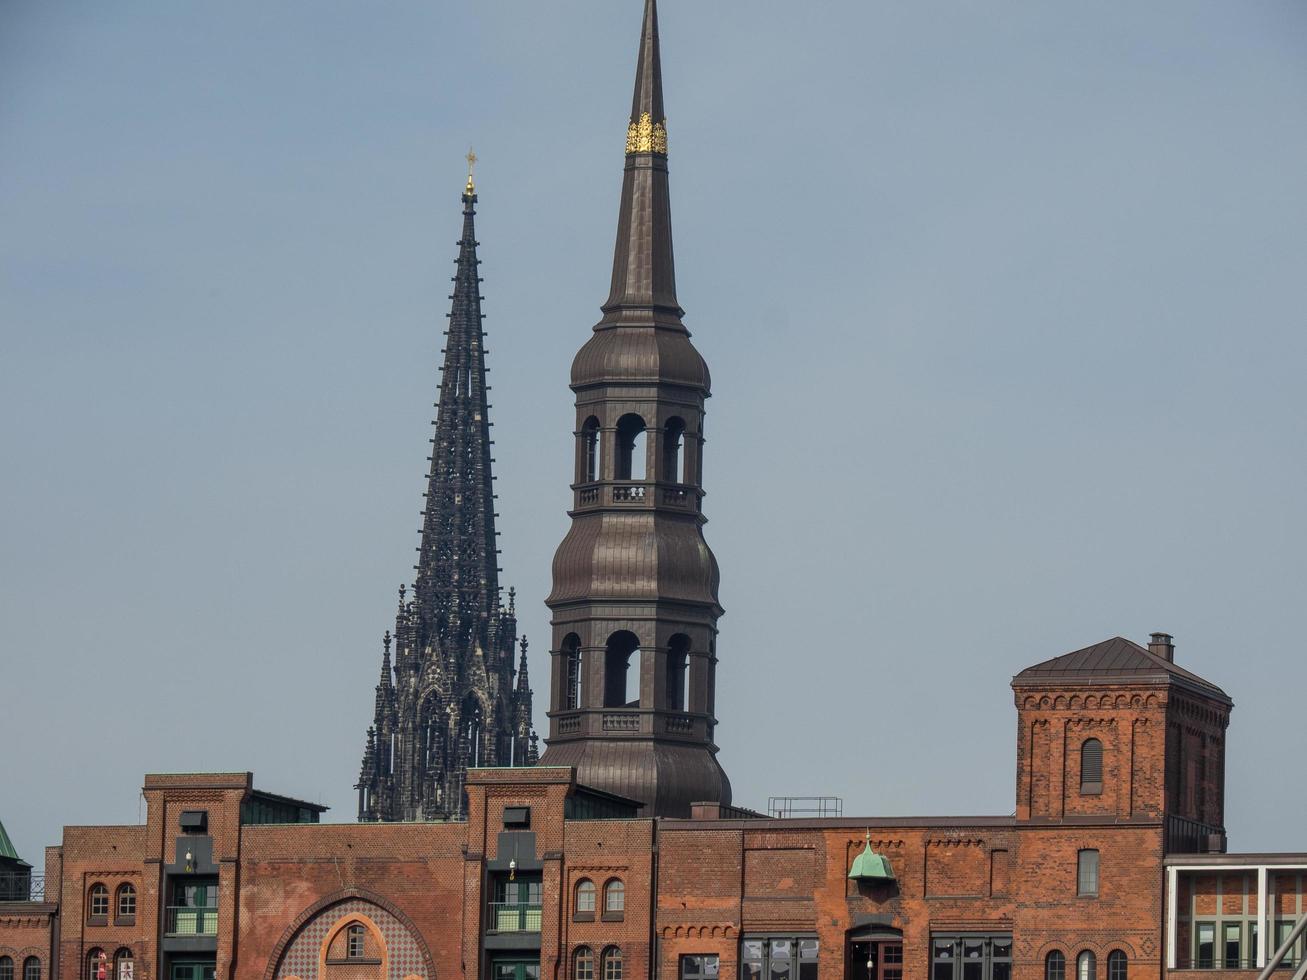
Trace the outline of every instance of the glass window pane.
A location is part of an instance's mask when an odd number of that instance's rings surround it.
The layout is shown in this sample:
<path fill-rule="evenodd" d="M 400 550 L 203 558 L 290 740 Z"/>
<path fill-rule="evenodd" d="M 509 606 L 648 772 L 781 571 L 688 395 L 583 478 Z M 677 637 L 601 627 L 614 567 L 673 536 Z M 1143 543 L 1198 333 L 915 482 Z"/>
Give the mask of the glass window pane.
<path fill-rule="evenodd" d="M 1241 937 L 1242 927 L 1240 923 L 1226 923 L 1224 929 L 1224 955 L 1226 968 L 1235 969 L 1239 968 L 1241 955 Z"/>
<path fill-rule="evenodd" d="M 1011 976 L 1011 965 L 1010 961 L 997 961 L 992 964 L 992 980 L 1010 980 Z"/>
<path fill-rule="evenodd" d="M 950 960 L 936 960 L 933 966 L 932 975 L 932 980 L 953 980 L 954 974 L 954 963 Z"/>
<path fill-rule="evenodd" d="M 1212 968 L 1215 964 L 1215 923 L 1199 923 L 1197 927 L 1197 967 L 1202 968 Z"/>
<path fill-rule="evenodd" d="M 720 963 L 718 954 L 703 956 L 703 973 L 706 978 L 716 978 L 719 974 Z"/>

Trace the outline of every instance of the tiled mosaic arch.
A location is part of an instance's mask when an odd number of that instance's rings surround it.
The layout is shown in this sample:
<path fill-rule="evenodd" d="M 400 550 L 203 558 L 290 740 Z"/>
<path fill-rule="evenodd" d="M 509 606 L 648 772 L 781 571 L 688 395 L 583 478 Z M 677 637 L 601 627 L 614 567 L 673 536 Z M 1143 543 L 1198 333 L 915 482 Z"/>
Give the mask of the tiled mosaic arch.
<path fill-rule="evenodd" d="M 324 944 L 350 917 L 357 916 L 373 923 L 382 935 L 386 948 L 386 980 L 436 980 L 434 965 L 428 947 L 407 916 L 382 896 L 360 889 L 350 889 L 328 896 L 304 911 L 286 931 L 274 948 L 264 975 L 265 980 L 320 980 L 320 961 Z"/>

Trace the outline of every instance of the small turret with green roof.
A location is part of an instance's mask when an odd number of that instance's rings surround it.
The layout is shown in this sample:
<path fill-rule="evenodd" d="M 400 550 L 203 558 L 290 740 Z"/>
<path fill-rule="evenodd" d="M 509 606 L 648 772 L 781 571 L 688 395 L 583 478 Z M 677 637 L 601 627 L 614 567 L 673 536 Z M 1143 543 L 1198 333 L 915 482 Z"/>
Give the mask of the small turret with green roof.
<path fill-rule="evenodd" d="M 869 830 L 866 835 L 865 850 L 856 857 L 847 877 L 852 880 L 872 882 L 885 882 L 894 881 L 895 877 L 888 858 L 874 851 L 870 843 L 870 835 Z"/>

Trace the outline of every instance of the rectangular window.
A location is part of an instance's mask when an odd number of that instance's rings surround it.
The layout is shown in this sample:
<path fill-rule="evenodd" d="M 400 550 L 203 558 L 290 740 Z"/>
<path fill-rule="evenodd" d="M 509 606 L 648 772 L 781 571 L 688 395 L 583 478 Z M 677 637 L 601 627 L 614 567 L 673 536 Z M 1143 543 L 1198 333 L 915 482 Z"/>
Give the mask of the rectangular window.
<path fill-rule="evenodd" d="M 718 980 L 720 963 L 718 954 L 692 954 L 680 956 L 680 968 L 679 972 L 680 980 Z"/>
<path fill-rule="evenodd" d="M 818 980 L 817 972 L 819 944 L 816 938 L 769 937 L 765 938 L 746 938 L 741 942 L 740 980 Z"/>
<path fill-rule="evenodd" d="M 1296 925 L 1296 921 L 1279 921 L 1276 926 L 1276 944 L 1271 953 L 1277 952 L 1288 939 Z M 1296 966 L 1298 962 L 1297 948 L 1301 943 L 1295 943 L 1282 962 L 1281 966 Z"/>
<path fill-rule="evenodd" d="M 1097 896 L 1099 892 L 1099 851 L 1088 849 L 1079 851 L 1078 856 L 1078 895 L 1083 896 Z"/>
<path fill-rule="evenodd" d="M 818 950 L 818 939 L 799 939 L 798 944 L 798 980 L 817 980 Z"/>
<path fill-rule="evenodd" d="M 1011 980 L 1012 936 L 1006 935 L 991 935 L 936 936 L 932 938 L 932 980 Z"/>
<path fill-rule="evenodd" d="M 951 939 L 935 939 L 933 943 L 932 966 L 932 980 L 954 980 L 955 941 Z"/>
<path fill-rule="evenodd" d="M 1195 966 L 1200 969 L 1210 969 L 1215 967 L 1215 942 L 1216 933 L 1215 924 L 1210 922 L 1201 922 L 1196 925 L 1195 935 L 1196 939 L 1196 947 Z"/>
<path fill-rule="evenodd" d="M 1241 965 L 1241 945 L 1242 923 L 1224 923 L 1224 966 L 1228 969 L 1239 969 Z"/>

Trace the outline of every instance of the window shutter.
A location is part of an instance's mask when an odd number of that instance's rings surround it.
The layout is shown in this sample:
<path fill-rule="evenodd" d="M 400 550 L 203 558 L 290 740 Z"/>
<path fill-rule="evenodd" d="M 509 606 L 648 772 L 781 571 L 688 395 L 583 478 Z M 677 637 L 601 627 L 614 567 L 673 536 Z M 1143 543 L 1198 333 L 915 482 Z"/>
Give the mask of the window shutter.
<path fill-rule="evenodd" d="M 1103 778 L 1103 745 L 1098 739 L 1088 739 L 1082 744 L 1081 761 L 1081 776 L 1082 792 L 1101 789 Z"/>

